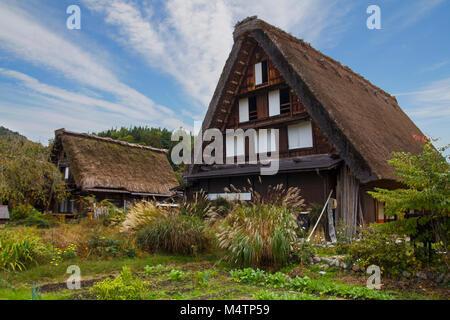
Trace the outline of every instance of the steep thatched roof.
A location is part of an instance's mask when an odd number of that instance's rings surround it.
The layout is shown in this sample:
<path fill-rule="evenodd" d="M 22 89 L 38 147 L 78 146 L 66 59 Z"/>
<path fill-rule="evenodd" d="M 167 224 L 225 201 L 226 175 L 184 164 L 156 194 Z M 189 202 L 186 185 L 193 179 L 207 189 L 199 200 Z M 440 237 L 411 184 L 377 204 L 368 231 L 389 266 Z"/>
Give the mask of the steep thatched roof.
<path fill-rule="evenodd" d="M 284 78 L 300 99 L 315 122 L 361 182 L 367 182 L 384 179 L 396 179 L 391 166 L 385 161 L 390 159 L 392 151 L 400 151 L 418 153 L 421 149 L 421 145 L 414 141 L 413 135 L 422 136 L 423 134 L 407 116 L 398 105 L 396 99 L 338 62 L 316 50 L 305 42 L 253 16 L 237 24 L 234 33 L 234 45 L 223 71 L 203 123 L 202 130 L 210 128 L 218 111 L 230 106 L 223 103 L 225 95 L 229 92 L 228 83 L 235 67 L 246 39 L 250 38 L 256 41 L 268 55 Z"/>
<path fill-rule="evenodd" d="M 167 150 L 133 144 L 108 138 L 103 138 L 88 134 L 71 132 L 64 129 L 55 131 L 55 139 L 53 157 L 57 157 L 58 151 L 61 147 L 66 154 L 72 174 L 78 187 L 84 190 L 97 189 L 110 190 L 108 189 L 122 190 L 135 193 L 143 193 L 159 195 L 169 195 L 173 193 L 168 190 L 179 185 L 167 158 Z M 52 160 L 57 163 L 57 158 Z"/>

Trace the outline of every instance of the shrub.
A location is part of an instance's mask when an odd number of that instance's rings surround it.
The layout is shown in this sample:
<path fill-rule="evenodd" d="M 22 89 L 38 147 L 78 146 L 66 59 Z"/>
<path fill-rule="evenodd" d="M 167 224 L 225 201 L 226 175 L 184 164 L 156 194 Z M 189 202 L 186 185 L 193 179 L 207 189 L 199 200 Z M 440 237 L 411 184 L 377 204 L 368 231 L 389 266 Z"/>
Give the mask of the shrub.
<path fill-rule="evenodd" d="M 114 279 L 108 278 L 100 282 L 95 284 L 89 291 L 91 294 L 95 295 L 97 299 L 102 300 L 139 300 L 145 298 L 145 290 L 147 287 L 147 283 L 143 281 L 138 278 L 134 278 L 129 267 L 124 267 L 120 275 L 119 275 Z"/>
<path fill-rule="evenodd" d="M 352 260 L 357 262 L 361 267 L 365 268 L 371 265 L 376 265 L 380 267 L 383 272 L 392 276 L 399 276 L 403 271 L 416 269 L 418 266 L 416 258 L 414 256 L 414 250 L 412 246 L 403 239 L 392 233 L 386 232 L 382 232 L 377 225 L 372 225 L 362 231 L 361 239 L 352 243 L 347 246 L 348 253 Z"/>
<path fill-rule="evenodd" d="M 245 205 L 243 204 L 238 206 L 226 217 L 223 220 L 218 227 L 218 233 L 219 247 L 228 251 L 228 257 L 231 262 L 241 265 L 250 265 L 252 266 L 272 264 L 283 265 L 288 261 L 293 249 L 293 244 L 297 241 L 296 230 L 297 226 L 295 217 L 287 208 L 263 204 L 258 205 L 256 204 Z"/>
<path fill-rule="evenodd" d="M 209 247 L 210 241 L 205 232 L 203 223 L 199 218 L 178 214 L 170 214 L 166 216 L 161 216 L 148 223 L 142 230 L 138 232 L 136 240 L 139 246 L 143 249 L 151 252 L 156 251 L 162 251 L 170 253 L 187 254 L 191 254 L 202 251 Z"/>
<path fill-rule="evenodd" d="M 116 236 L 110 236 L 106 237 L 103 235 L 96 232 L 89 233 L 89 239 L 83 243 L 86 247 L 88 251 L 87 256 L 93 255 L 101 257 L 115 257 L 119 256 L 136 257 L 137 253 L 133 246 L 125 239 L 121 239 Z"/>
<path fill-rule="evenodd" d="M 12 210 L 11 221 L 17 224 L 21 224 L 27 226 L 35 226 L 39 228 L 49 228 L 53 223 L 43 214 L 30 205 L 19 205 Z"/>
<path fill-rule="evenodd" d="M 50 248 L 44 245 L 40 239 L 32 232 L 26 229 L 18 231 L 2 231 L 0 234 L 0 269 L 14 271 L 21 271 L 27 268 L 33 264 L 37 264 L 46 262 L 50 260 L 51 254 Z"/>

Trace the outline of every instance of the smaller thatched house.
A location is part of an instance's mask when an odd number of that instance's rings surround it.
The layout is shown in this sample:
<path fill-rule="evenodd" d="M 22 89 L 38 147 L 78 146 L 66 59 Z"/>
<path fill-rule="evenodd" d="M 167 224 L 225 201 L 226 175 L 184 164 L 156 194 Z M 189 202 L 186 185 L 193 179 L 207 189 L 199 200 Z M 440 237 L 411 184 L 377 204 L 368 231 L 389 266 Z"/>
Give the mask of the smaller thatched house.
<path fill-rule="evenodd" d="M 0 224 L 3 224 L 9 221 L 10 217 L 9 215 L 8 206 L 4 205 L 0 205 Z"/>
<path fill-rule="evenodd" d="M 68 131 L 64 129 L 55 130 L 55 137 L 51 157 L 51 161 L 57 165 L 66 179 L 71 198 L 61 202 L 53 202 L 53 213 L 75 214 L 79 211 L 80 199 L 87 196 L 94 195 L 97 201 L 108 199 L 119 208 L 125 208 L 133 201 L 145 199 L 166 200 L 174 195 L 170 190 L 178 185 L 177 180 L 167 158 L 167 150 L 99 137 L 93 135 Z"/>

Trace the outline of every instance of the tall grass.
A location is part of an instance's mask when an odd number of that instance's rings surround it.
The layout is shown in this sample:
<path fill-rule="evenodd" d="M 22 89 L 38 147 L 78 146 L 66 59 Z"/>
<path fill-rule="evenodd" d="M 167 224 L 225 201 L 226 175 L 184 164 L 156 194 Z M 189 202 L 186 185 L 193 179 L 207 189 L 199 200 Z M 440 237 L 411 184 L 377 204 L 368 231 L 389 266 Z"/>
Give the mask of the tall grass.
<path fill-rule="evenodd" d="M 171 210 L 171 209 L 162 208 L 155 205 L 149 202 L 145 201 L 141 201 L 132 206 L 126 216 L 122 224 L 120 232 L 127 232 L 134 233 L 141 229 L 152 222 L 161 218 L 167 217 Z"/>
<path fill-rule="evenodd" d="M 169 253 L 190 254 L 203 251 L 209 247 L 210 243 L 210 239 L 206 234 L 203 221 L 197 217 L 193 217 L 180 214 L 173 213 L 166 216 L 161 216 L 147 224 L 144 228 L 137 233 L 136 243 L 145 250 L 152 252 L 157 251 L 161 251 Z"/>
<path fill-rule="evenodd" d="M 245 205 L 243 204 L 237 207 L 219 223 L 217 236 L 219 243 L 219 247 L 228 251 L 228 256 L 231 261 L 236 264 L 248 266 L 268 265 L 274 263 L 278 265 L 284 265 L 288 260 L 293 249 L 297 239 L 296 230 L 296 219 L 289 209 L 282 207 L 266 204 L 253 204 Z"/>

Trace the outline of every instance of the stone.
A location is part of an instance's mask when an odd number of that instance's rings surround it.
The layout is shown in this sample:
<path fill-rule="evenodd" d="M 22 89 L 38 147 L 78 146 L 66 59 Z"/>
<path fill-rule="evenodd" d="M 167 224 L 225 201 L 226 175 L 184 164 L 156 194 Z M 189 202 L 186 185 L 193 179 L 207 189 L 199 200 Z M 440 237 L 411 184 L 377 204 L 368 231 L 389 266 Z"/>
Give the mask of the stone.
<path fill-rule="evenodd" d="M 345 263 L 343 262 L 342 261 L 341 266 L 343 269 L 347 269 L 348 267 L 349 266 Z"/>
<path fill-rule="evenodd" d="M 354 264 L 356 265 L 353 265 L 351 269 L 353 270 L 351 271 L 358 272 L 359 270 L 359 269 L 358 265 Z"/>
<path fill-rule="evenodd" d="M 406 271 L 403 271 L 402 276 L 406 278 L 410 278 L 411 277 L 411 273 Z"/>
<path fill-rule="evenodd" d="M 319 274 L 324 275 L 326 275 L 326 272 L 324 271 L 319 271 Z"/>
<path fill-rule="evenodd" d="M 329 265 L 327 264 L 322 264 L 319 266 L 320 270 L 325 270 L 329 268 Z"/>
<path fill-rule="evenodd" d="M 427 275 L 423 272 L 418 272 L 415 274 L 417 278 L 424 280 L 428 279 L 427 278 Z"/>
<path fill-rule="evenodd" d="M 314 256 L 313 258 L 313 262 L 315 263 L 319 263 L 321 260 L 322 259 L 318 256 Z"/>

